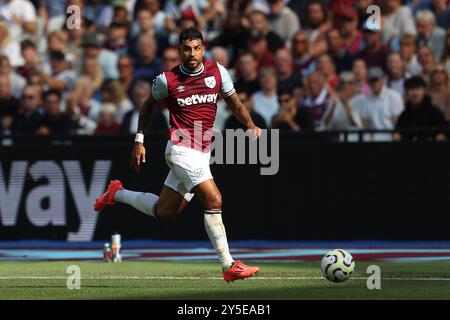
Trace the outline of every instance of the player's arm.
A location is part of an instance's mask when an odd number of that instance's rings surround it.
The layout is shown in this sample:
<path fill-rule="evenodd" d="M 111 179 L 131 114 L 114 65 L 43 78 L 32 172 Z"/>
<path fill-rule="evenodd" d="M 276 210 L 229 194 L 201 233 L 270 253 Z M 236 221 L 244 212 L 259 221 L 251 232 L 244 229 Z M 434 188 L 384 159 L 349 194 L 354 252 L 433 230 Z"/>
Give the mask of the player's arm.
<path fill-rule="evenodd" d="M 232 93 L 234 94 L 223 98 L 229 106 L 231 111 L 238 121 L 244 125 L 249 129 L 252 130 L 253 134 L 255 138 L 259 138 L 262 132 L 260 128 L 255 125 L 247 109 L 239 98 L 239 97 L 236 93 Z"/>
<path fill-rule="evenodd" d="M 234 86 L 230 76 L 227 70 L 221 65 L 217 63 L 222 78 L 221 93 L 223 98 L 227 103 L 236 119 L 252 131 L 251 132 L 254 138 L 259 138 L 262 132 L 260 128 L 256 127 L 247 109 L 239 98 L 239 97 L 234 88 Z"/>
<path fill-rule="evenodd" d="M 144 132 L 150 120 L 153 110 L 157 103 L 163 99 L 167 96 L 167 85 L 166 80 L 164 74 L 161 74 L 154 80 L 152 88 L 152 92 L 147 100 L 143 104 L 140 110 L 138 121 L 138 127 L 131 159 L 131 164 L 135 169 L 138 173 L 142 163 L 145 163 L 146 157 L 146 150 L 144 146 Z"/>
<path fill-rule="evenodd" d="M 131 160 L 131 164 L 138 173 L 139 171 L 141 163 L 145 163 L 146 155 L 146 151 L 144 145 L 144 131 L 147 126 L 154 107 L 157 103 L 151 94 L 148 99 L 144 102 L 140 110 L 138 121 L 138 128 L 134 144 L 134 148 L 133 148 Z"/>

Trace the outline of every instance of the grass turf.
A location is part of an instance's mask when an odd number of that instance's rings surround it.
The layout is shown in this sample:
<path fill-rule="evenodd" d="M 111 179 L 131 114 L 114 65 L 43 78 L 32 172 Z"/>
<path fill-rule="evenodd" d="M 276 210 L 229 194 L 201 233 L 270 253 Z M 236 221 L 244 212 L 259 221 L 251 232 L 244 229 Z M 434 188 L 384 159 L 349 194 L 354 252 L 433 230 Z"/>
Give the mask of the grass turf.
<path fill-rule="evenodd" d="M 351 279 L 343 283 L 333 283 L 321 278 L 320 262 L 286 263 L 264 263 L 258 264 L 261 268 L 260 273 L 251 279 L 228 284 L 221 279 L 221 273 L 216 263 L 146 262 L 134 262 L 126 261 L 120 264 L 93 262 L 0 262 L 0 299 L 180 299 L 184 300 L 211 299 L 366 299 L 450 299 L 450 266 L 449 262 L 421 263 L 375 263 L 381 267 L 382 275 L 381 290 L 368 290 L 366 284 L 366 267 L 372 263 L 357 262 L 355 271 Z M 68 265 L 78 265 L 81 270 L 81 290 L 69 290 L 66 286 L 68 274 L 66 272 Z"/>

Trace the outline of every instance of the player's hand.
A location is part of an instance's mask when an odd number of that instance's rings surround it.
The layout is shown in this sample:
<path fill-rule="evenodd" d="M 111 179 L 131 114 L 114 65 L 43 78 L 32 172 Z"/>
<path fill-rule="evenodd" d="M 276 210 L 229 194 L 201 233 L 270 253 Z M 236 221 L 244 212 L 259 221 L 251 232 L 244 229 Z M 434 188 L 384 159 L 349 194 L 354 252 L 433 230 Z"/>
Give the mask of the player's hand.
<path fill-rule="evenodd" d="M 255 127 L 253 128 L 249 128 L 250 134 L 251 138 L 253 141 L 257 139 L 261 136 L 262 132 L 262 131 L 259 127 Z"/>
<path fill-rule="evenodd" d="M 134 146 L 132 153 L 130 166 L 131 164 L 137 172 L 139 172 L 141 164 L 146 162 L 146 150 L 142 142 L 136 142 L 135 141 Z"/>

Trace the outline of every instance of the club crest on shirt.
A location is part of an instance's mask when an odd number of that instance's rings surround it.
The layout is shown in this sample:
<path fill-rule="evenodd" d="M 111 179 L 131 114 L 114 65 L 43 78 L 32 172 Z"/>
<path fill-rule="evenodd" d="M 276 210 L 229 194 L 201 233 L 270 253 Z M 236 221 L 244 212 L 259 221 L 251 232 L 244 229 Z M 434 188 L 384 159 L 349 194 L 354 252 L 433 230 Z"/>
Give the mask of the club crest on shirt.
<path fill-rule="evenodd" d="M 204 81 L 207 87 L 210 88 L 214 88 L 216 85 L 216 80 L 214 76 L 212 76 L 204 78 Z"/>
<path fill-rule="evenodd" d="M 194 176 L 198 178 L 201 178 L 202 177 L 204 173 L 202 168 L 198 168 L 200 169 L 196 169 L 194 172 Z"/>

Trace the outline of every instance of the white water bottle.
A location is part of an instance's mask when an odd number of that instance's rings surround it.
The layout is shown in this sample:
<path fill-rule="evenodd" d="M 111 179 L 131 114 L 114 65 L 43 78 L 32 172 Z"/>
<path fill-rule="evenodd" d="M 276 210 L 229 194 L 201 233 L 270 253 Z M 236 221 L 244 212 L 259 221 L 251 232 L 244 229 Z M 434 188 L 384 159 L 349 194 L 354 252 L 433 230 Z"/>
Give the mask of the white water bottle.
<path fill-rule="evenodd" d="M 121 252 L 120 254 L 121 246 L 121 235 L 116 233 L 112 235 L 112 244 L 111 246 L 113 258 L 113 262 L 116 263 L 120 262 L 122 261 Z"/>

